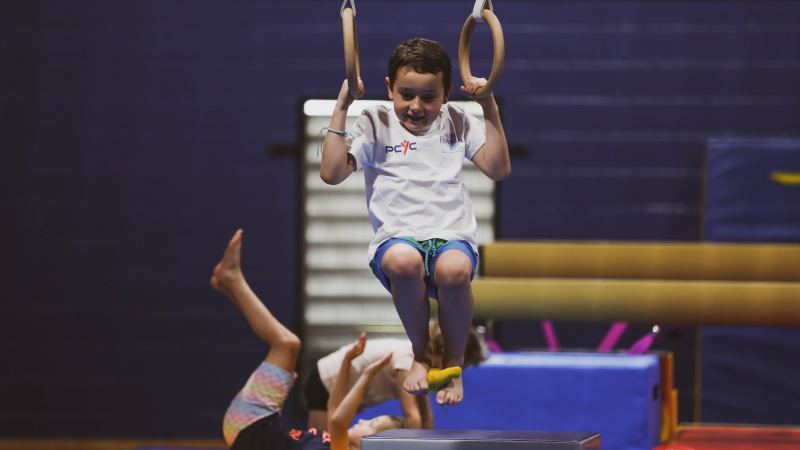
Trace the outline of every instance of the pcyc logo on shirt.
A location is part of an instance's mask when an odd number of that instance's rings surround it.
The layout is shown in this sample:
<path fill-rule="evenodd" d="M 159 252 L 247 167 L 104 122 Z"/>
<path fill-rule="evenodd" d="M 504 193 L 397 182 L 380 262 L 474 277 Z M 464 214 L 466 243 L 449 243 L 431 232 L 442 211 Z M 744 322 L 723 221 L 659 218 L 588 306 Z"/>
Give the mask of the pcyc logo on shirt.
<path fill-rule="evenodd" d="M 418 150 L 417 143 L 412 141 L 404 140 L 399 145 L 391 146 L 389 145 L 385 146 L 385 151 L 388 155 L 388 153 L 401 153 L 405 155 L 410 151 L 414 151 Z"/>

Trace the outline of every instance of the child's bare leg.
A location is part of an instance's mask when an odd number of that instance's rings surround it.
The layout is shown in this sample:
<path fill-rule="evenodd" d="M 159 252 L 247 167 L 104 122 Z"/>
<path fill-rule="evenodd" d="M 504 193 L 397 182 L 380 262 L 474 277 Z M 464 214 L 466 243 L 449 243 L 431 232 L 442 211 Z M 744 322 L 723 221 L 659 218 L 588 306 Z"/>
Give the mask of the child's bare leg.
<path fill-rule="evenodd" d="M 437 286 L 439 305 L 439 322 L 445 346 L 442 367 L 463 366 L 463 356 L 473 315 L 474 308 L 471 287 L 472 262 L 463 252 L 456 250 L 450 250 L 442 253 L 437 262 L 434 272 L 434 280 Z M 452 404 L 459 403 L 463 398 L 463 385 L 462 378 L 457 378 L 437 393 L 436 399 L 439 404 Z"/>
<path fill-rule="evenodd" d="M 240 261 L 243 230 L 239 229 L 232 237 L 221 260 L 214 269 L 210 281 L 212 287 L 226 296 L 236 306 L 246 319 L 255 333 L 264 343 L 270 347 L 266 361 L 285 370 L 290 373 L 294 373 L 301 344 L 300 339 L 277 320 L 249 287 L 241 270 Z"/>
<path fill-rule="evenodd" d="M 391 282 L 391 292 L 396 309 L 411 343 L 414 356 L 414 361 L 404 382 L 404 389 L 414 395 L 425 395 L 428 389 L 427 374 L 430 364 L 427 354 L 429 335 L 430 307 L 426 292 L 426 287 L 424 279 L 424 267 L 422 257 L 414 247 L 402 244 L 396 244 L 389 248 L 384 255 L 381 264 L 382 269 Z"/>

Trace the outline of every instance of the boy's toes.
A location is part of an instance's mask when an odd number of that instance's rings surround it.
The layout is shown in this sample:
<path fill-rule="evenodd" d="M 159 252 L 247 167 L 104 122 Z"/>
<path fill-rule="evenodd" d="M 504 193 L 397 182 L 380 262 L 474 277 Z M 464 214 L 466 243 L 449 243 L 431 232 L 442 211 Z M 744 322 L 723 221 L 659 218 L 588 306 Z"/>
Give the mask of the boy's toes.
<path fill-rule="evenodd" d="M 438 404 L 445 405 L 452 405 L 460 403 L 462 399 L 461 395 L 446 388 L 437 392 L 436 400 Z"/>
<path fill-rule="evenodd" d="M 460 403 L 463 398 L 463 385 L 461 377 L 453 380 L 446 386 L 437 392 L 436 399 L 437 403 L 444 405 L 451 405 Z"/>
<path fill-rule="evenodd" d="M 410 370 L 404 381 L 403 388 L 409 393 L 416 396 L 426 395 L 428 391 L 428 386 L 427 375 L 428 367 L 418 361 L 414 361 Z"/>
<path fill-rule="evenodd" d="M 423 386 L 418 383 L 414 384 L 408 384 L 404 384 L 404 389 L 410 394 L 415 396 L 419 396 L 426 395 L 428 390 L 426 386 Z"/>
<path fill-rule="evenodd" d="M 447 402 L 448 398 L 447 392 L 444 390 L 439 390 L 436 395 L 436 402 L 441 405 L 448 404 Z"/>

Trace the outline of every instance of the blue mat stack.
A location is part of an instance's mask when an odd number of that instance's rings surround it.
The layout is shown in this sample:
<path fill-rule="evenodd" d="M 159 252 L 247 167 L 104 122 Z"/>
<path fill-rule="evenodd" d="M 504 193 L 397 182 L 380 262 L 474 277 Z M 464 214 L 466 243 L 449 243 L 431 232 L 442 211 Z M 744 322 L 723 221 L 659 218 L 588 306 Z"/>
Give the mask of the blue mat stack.
<path fill-rule="evenodd" d="M 478 368 L 469 368 L 464 371 L 465 400 L 460 404 L 445 409 L 434 405 L 435 425 L 436 429 L 533 430 L 553 432 L 597 432 L 601 434 L 604 447 L 616 450 L 649 450 L 660 442 L 661 402 L 659 360 L 654 354 L 638 356 L 615 354 L 578 353 L 521 352 L 494 354 Z M 370 417 L 381 413 L 400 414 L 399 404 L 395 403 L 366 409 L 359 417 Z"/>

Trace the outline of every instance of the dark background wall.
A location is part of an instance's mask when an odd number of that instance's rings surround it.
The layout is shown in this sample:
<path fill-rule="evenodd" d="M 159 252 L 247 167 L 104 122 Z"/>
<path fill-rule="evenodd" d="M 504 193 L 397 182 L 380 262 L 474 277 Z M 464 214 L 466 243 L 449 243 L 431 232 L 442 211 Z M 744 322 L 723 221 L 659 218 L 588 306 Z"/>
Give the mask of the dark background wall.
<path fill-rule="evenodd" d="M 337 1 L 196 0 L 143 0 L 132 2 L 38 0 L 4 4 L 0 10 L 0 146 L 2 305 L 0 320 L 0 435 L 169 436 L 219 436 L 221 414 L 232 396 L 264 352 L 234 309 L 206 285 L 210 271 L 235 227 L 246 228 L 244 264 L 252 285 L 282 321 L 296 326 L 297 197 L 296 158 L 266 151 L 274 145 L 297 142 L 299 100 L 308 97 L 334 97 L 344 75 Z M 506 70 L 496 93 L 502 101 L 506 131 L 516 151 L 512 177 L 501 185 L 498 237 L 551 239 L 696 240 L 701 239 L 703 157 L 708 136 L 790 137 L 800 135 L 800 4 L 789 1 L 497 1 L 494 7 L 504 26 L 507 48 Z M 398 41 L 419 34 L 442 41 L 454 56 L 460 29 L 472 1 L 358 1 L 358 26 L 363 76 L 369 98 L 384 98 L 385 60 Z M 487 73 L 491 38 L 482 26 L 473 37 L 473 72 Z M 507 324 L 504 343 L 510 348 L 530 345 L 535 330 L 528 324 Z M 567 340 L 583 346 L 582 335 L 596 329 L 573 326 Z"/>

